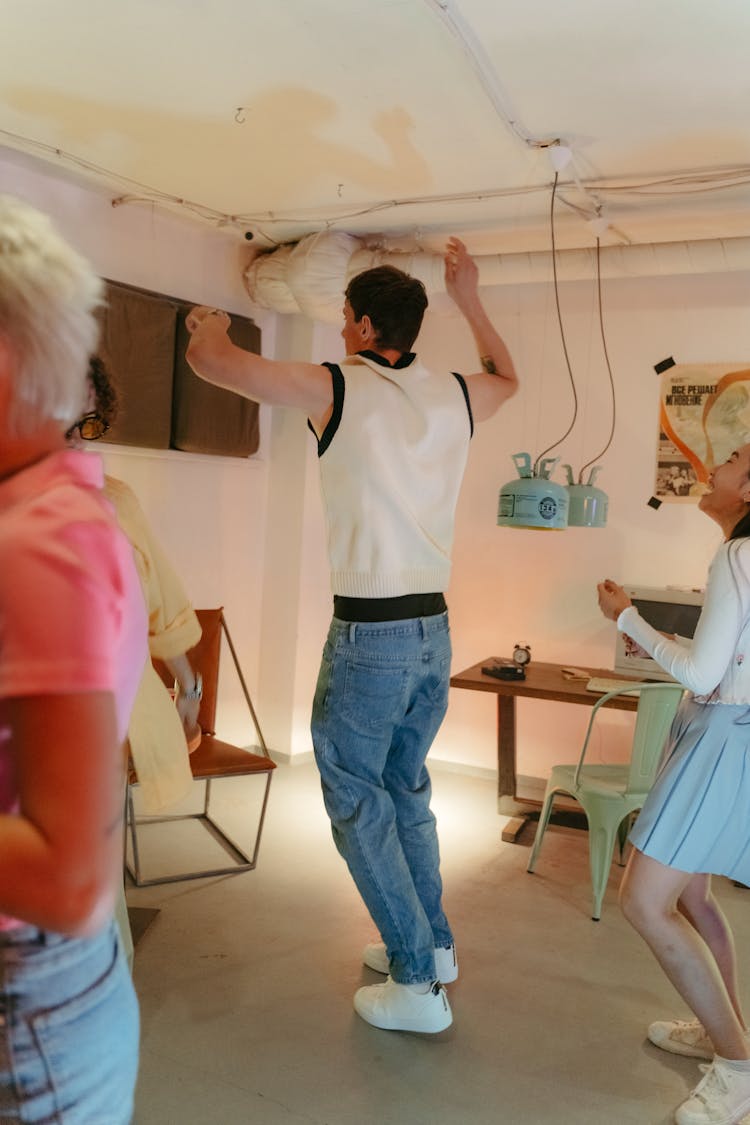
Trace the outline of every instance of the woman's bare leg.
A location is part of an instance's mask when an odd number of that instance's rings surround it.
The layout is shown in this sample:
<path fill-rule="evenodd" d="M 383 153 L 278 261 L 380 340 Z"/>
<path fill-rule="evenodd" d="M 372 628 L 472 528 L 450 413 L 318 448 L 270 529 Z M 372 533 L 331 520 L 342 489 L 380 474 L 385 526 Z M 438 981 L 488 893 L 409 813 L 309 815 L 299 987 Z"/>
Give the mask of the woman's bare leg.
<path fill-rule="evenodd" d="M 671 982 L 704 1026 L 718 1054 L 726 1059 L 749 1059 L 750 1051 L 741 1023 L 714 955 L 703 937 L 678 908 L 678 901 L 694 876 L 668 867 L 633 848 L 620 890 L 620 901 L 625 916 L 647 943 Z"/>
<path fill-rule="evenodd" d="M 693 875 L 678 900 L 678 908 L 698 932 L 709 947 L 718 967 L 735 1011 L 745 1032 L 748 1026 L 742 1014 L 738 983 L 735 945 L 732 933 L 727 920 L 712 891 L 711 876 L 706 874 Z"/>

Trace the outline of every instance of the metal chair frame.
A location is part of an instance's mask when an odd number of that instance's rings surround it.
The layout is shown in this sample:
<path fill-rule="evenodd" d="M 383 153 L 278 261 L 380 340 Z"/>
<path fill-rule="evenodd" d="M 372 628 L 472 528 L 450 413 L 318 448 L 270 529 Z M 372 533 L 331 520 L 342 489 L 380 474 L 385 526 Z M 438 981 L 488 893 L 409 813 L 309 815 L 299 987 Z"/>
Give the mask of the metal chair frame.
<path fill-rule="evenodd" d="M 136 816 L 132 791 L 138 783 L 136 777 L 129 778 L 126 790 L 125 828 L 126 844 L 129 834 L 133 860 L 131 865 L 125 848 L 125 864 L 127 872 L 135 885 L 141 887 L 240 873 L 256 867 L 275 762 L 271 759 L 222 610 L 196 610 L 202 625 L 218 616 L 219 632 L 214 669 L 209 670 L 200 660 L 200 645 L 189 654 L 194 667 L 202 673 L 204 681 L 204 698 L 208 688 L 213 689 L 209 709 L 213 726 L 219 670 L 219 655 L 222 634 L 226 640 L 254 726 L 261 753 L 256 754 L 217 740 L 212 729 L 206 731 L 200 747 L 191 758 L 194 780 L 206 783 L 202 811 L 192 813 Z M 232 859 L 232 864 L 172 875 L 166 874 L 147 878 L 143 876 L 137 826 L 197 819 Z M 265 786 L 254 843 L 250 852 L 241 847 L 219 824 L 211 813 L 210 804 L 213 781 L 254 774 L 265 774 Z M 219 768 L 214 773 L 200 770 L 204 745 L 209 751 L 214 744 L 229 753 L 236 767 L 224 772 Z M 165 679 L 164 669 L 160 667 L 156 666 Z"/>
<path fill-rule="evenodd" d="M 553 765 L 547 786 L 527 869 L 533 874 L 556 795 L 572 796 L 581 806 L 587 818 L 592 892 L 592 920 L 599 920 L 616 842 L 618 842 L 621 862 L 631 818 L 642 806 L 655 778 L 662 749 L 683 692 L 682 686 L 674 683 L 634 683 L 628 687 L 606 693 L 594 705 L 577 765 Z M 595 722 L 603 705 L 617 695 L 639 693 L 639 701 L 629 763 L 607 765 L 588 765 L 585 760 Z"/>

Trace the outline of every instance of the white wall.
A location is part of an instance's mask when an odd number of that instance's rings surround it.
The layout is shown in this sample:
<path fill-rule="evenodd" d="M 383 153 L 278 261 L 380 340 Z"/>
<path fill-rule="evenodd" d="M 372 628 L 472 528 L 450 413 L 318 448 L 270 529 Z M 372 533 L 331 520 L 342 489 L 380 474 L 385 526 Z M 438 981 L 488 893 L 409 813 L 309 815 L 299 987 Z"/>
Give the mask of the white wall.
<path fill-rule="evenodd" d="M 498 488 L 516 474 L 509 455 L 523 449 L 538 453 L 566 429 L 571 407 L 550 286 L 486 289 L 486 306 L 508 341 L 522 378 L 522 391 L 492 420 L 477 431 L 459 506 L 450 602 L 455 671 L 491 655 L 508 655 L 515 641 L 530 644 L 534 659 L 609 666 L 614 646 L 613 627 L 599 615 L 593 586 L 603 576 L 651 584 L 700 584 L 719 537 L 716 528 L 691 505 L 646 506 L 653 490 L 657 419 L 657 362 L 671 354 L 680 362 L 741 362 L 750 361 L 750 274 L 617 280 L 604 283 L 605 326 L 618 395 L 618 428 L 598 483 L 610 494 L 608 528 L 550 533 L 499 529 L 495 523 Z M 331 607 L 314 440 L 300 419 L 263 410 L 261 455 L 248 461 L 111 449 L 104 454 L 109 468 L 132 484 L 197 604 L 225 603 L 262 723 L 266 714 L 275 750 L 296 755 L 310 751 L 308 721 L 318 662 Z M 239 280 L 243 246 L 220 231 L 137 206 L 112 209 L 107 198 L 66 182 L 13 154 L 0 155 L 0 189 L 14 191 L 52 213 L 67 234 L 107 276 L 253 316 L 262 328 L 264 354 L 324 360 L 341 357 L 338 330 L 252 309 Z M 569 349 L 582 400 L 579 424 L 560 452 L 576 469 L 602 446 L 608 423 L 607 383 L 599 339 L 594 284 L 567 283 L 561 292 Z M 587 715 L 584 709 L 522 701 L 519 705 L 519 774 L 544 777 L 550 764 L 575 753 Z M 491 771 L 495 763 L 495 697 L 453 690 L 449 713 L 435 744 L 433 758 Z M 418 347 L 427 363 L 470 373 L 478 367 L 472 340 L 460 317 L 441 299 L 426 319 Z M 613 714 L 597 751 L 607 760 L 622 756 L 627 717 Z"/>

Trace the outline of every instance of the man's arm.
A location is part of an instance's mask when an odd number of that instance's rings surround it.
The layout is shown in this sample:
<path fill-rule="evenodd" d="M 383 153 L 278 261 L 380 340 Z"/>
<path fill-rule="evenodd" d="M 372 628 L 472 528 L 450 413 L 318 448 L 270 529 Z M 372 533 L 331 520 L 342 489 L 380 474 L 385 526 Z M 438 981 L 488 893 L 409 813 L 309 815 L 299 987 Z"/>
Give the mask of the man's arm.
<path fill-rule="evenodd" d="M 187 315 L 186 324 L 191 337 L 186 354 L 187 361 L 198 376 L 209 382 L 261 403 L 302 408 L 320 432 L 332 408 L 332 384 L 330 372 L 323 366 L 309 363 L 272 361 L 238 347 L 232 343 L 227 334 L 230 323 L 228 313 L 197 306 Z"/>
<path fill-rule="evenodd" d="M 483 367 L 483 372 L 466 376 L 474 420 L 480 422 L 492 417 L 497 409 L 518 390 L 518 378 L 509 352 L 502 339 L 491 323 L 481 303 L 478 293 L 478 269 L 462 241 L 453 236 L 448 242 L 445 255 L 445 278 L 447 291 L 466 320 L 473 334 Z"/>

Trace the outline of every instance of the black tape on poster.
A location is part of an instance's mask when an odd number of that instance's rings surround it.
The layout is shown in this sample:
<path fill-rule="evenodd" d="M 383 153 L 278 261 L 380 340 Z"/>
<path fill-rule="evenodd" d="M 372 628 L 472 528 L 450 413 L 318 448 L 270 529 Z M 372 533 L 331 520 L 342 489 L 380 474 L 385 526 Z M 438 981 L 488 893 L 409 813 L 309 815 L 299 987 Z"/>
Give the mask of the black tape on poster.
<path fill-rule="evenodd" d="M 654 366 L 655 373 L 659 375 L 670 368 L 676 365 L 673 357 L 669 357 Z"/>
<path fill-rule="evenodd" d="M 653 496 L 647 502 L 648 506 L 654 509 L 658 509 L 662 504 L 662 500 L 655 496 Z"/>

